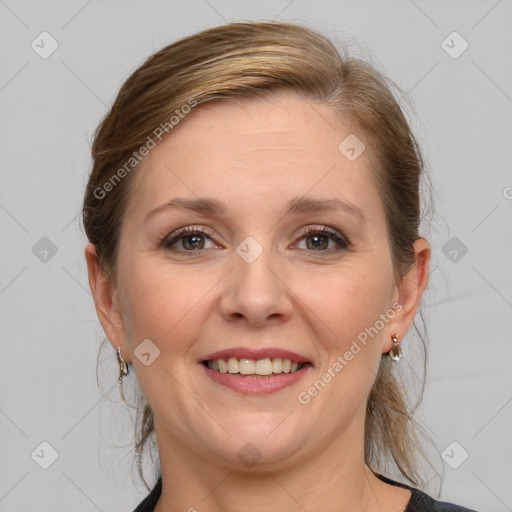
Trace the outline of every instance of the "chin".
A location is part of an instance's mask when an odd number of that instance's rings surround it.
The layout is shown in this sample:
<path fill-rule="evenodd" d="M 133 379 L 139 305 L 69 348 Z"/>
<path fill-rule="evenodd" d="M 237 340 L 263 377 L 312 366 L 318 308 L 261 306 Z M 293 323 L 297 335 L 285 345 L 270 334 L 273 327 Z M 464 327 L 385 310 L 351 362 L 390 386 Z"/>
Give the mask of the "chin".
<path fill-rule="evenodd" d="M 214 459 L 218 462 L 223 459 L 225 464 L 235 471 L 265 471 L 274 470 L 295 464 L 303 452 L 308 439 L 313 437 L 297 424 L 291 424 L 292 413 L 289 419 L 282 420 L 290 413 L 272 415 L 268 413 L 258 415 L 254 413 L 249 421 L 246 413 L 242 415 L 240 421 L 225 425 L 226 429 L 232 434 L 232 438 L 222 437 L 223 442 L 210 446 L 211 453 L 215 453 Z"/>

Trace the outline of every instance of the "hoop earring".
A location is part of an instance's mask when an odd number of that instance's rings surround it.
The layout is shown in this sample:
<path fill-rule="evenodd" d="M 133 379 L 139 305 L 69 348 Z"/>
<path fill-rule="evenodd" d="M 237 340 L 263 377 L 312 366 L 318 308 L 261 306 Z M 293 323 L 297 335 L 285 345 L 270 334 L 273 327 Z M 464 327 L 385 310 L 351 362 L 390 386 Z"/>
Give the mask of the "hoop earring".
<path fill-rule="evenodd" d="M 120 392 L 122 400 L 126 402 L 125 399 L 123 391 L 122 381 L 123 377 L 127 376 L 128 374 L 128 367 L 127 363 L 123 358 L 121 354 L 121 347 L 119 347 L 117 353 L 117 355 L 119 363 L 120 371 L 118 381 L 120 389 Z"/>
<path fill-rule="evenodd" d="M 394 362 L 399 362 L 402 357 L 402 351 L 400 346 L 399 339 L 397 334 L 395 334 L 391 336 L 393 342 L 393 346 L 389 352 L 389 355 Z"/>

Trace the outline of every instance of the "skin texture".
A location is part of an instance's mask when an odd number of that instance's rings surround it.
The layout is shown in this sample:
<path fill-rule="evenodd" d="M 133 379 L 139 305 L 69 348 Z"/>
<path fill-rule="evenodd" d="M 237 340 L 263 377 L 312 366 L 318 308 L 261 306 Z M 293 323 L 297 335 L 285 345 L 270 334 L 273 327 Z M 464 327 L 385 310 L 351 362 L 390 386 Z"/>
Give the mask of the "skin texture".
<path fill-rule="evenodd" d="M 351 163 L 337 147 L 351 133 L 326 105 L 314 104 L 288 92 L 263 99 L 211 104 L 198 108 L 148 155 L 136 173 L 121 231 L 116 282 L 108 281 L 99 267 L 92 243 L 85 250 L 91 286 L 99 319 L 114 350 L 120 346 L 125 360 L 132 363 L 144 394 L 153 411 L 164 486 L 157 510 L 241 511 L 342 510 L 404 510 L 411 492 L 380 482 L 364 464 L 363 441 L 365 405 L 383 353 L 390 351 L 392 333 L 403 338 L 411 326 L 427 280 L 430 246 L 422 237 L 415 242 L 416 264 L 398 284 L 394 279 L 383 206 L 369 169 L 370 143 L 361 156 Z M 279 347 L 305 355 L 314 365 L 298 383 L 267 396 L 245 396 L 212 382 L 197 362 L 214 351 L 241 346 L 255 348 Z M 398 300 L 402 308 L 308 404 L 301 404 L 296 397 L 320 378 L 366 327 L 373 325 Z M 317 198 L 338 198 L 356 205 L 365 214 L 366 222 L 342 210 L 285 215 L 289 199 L 305 196 Z M 149 211 L 176 197 L 195 198 L 199 195 L 217 199 L 228 205 L 222 216 L 168 208 L 144 220 Z M 315 231 L 303 237 L 301 230 L 307 226 L 335 228 L 351 242 L 347 249 L 340 246 L 325 233 L 315 247 Z M 197 240 L 182 237 L 170 248 L 161 247 L 162 241 L 180 227 L 202 227 L 209 232 Z M 143 339 L 151 339 L 161 354 L 147 367 L 133 353 Z M 264 252 L 249 264 L 235 250 L 248 235 L 255 239 Z M 242 464 L 236 454 L 249 441 L 261 452 L 261 460 L 251 468 Z"/>

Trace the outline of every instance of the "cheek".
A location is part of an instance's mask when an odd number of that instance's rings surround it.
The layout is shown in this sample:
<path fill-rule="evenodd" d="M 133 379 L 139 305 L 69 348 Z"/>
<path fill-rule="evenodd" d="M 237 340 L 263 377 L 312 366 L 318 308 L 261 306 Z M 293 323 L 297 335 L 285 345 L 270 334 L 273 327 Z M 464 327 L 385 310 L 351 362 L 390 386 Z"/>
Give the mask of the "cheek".
<path fill-rule="evenodd" d="M 318 330 L 317 337 L 323 345 L 331 364 L 333 360 L 351 350 L 354 355 L 350 366 L 365 365 L 378 366 L 381 350 L 380 342 L 384 323 L 380 321 L 381 315 L 387 312 L 391 278 L 375 265 L 354 265 L 347 265 L 343 268 L 331 269 L 324 275 L 316 276 L 314 280 L 301 283 L 308 309 L 314 313 L 313 318 L 317 317 L 315 324 Z M 347 353 L 348 358 L 353 357 Z"/>
<path fill-rule="evenodd" d="M 180 380 L 186 373 L 190 350 L 198 337 L 203 326 L 206 302 L 201 300 L 213 285 L 212 276 L 199 277 L 196 273 L 170 270 L 170 266 L 148 262 L 141 258 L 134 262 L 126 265 L 121 276 L 123 280 L 121 304 L 126 338 L 133 355 L 132 360 L 137 378 L 146 399 L 155 411 L 160 410 L 158 405 L 162 399 L 162 390 L 166 390 L 167 399 L 182 401 L 179 385 L 172 385 L 175 379 Z M 157 347 L 149 346 L 152 361 L 147 365 L 138 358 L 139 352 L 137 348 L 147 338 Z M 186 403 L 180 403 L 184 409 Z"/>
<path fill-rule="evenodd" d="M 190 320 L 200 308 L 200 301 L 207 291 L 207 285 L 210 279 L 201 278 L 193 273 L 171 272 L 161 265 L 140 263 L 126 266 L 123 279 L 122 294 L 123 298 L 122 305 L 123 318 L 127 336 L 133 351 L 144 338 L 149 338 L 162 350 L 168 341 L 173 340 L 173 351 L 180 351 L 179 341 L 188 339 L 183 330 L 200 327 L 197 323 L 190 324 Z"/>
<path fill-rule="evenodd" d="M 314 333 L 320 364 L 318 371 L 313 377 L 305 381 L 297 398 L 299 402 L 317 415 L 321 414 L 326 430 L 332 435 L 347 427 L 359 410 L 363 414 L 365 410 L 366 399 L 375 380 L 382 356 L 381 341 L 382 331 L 375 332 L 370 330 L 386 311 L 389 292 L 388 286 L 390 279 L 384 268 L 358 260 L 357 264 L 347 264 L 317 279 L 311 280 L 309 288 L 303 283 L 303 292 L 309 291 L 303 312 L 310 311 L 307 322 L 314 322 L 318 331 Z M 315 288 L 311 287 L 311 282 L 315 282 Z"/>

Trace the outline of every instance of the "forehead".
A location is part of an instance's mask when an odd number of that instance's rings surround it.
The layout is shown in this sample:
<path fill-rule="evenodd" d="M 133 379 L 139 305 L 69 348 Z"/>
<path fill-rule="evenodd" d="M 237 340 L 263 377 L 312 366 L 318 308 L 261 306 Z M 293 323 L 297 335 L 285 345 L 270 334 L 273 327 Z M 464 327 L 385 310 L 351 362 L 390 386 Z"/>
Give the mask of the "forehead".
<path fill-rule="evenodd" d="M 291 92 L 263 98 L 235 101 L 221 101 L 196 107 L 145 159 L 134 177 L 130 201 L 146 212 L 173 197 L 215 196 L 230 205 L 251 208 L 257 200 L 261 207 L 277 208 L 280 203 L 287 204 L 291 197 L 309 195 L 331 197 L 336 196 L 357 204 L 363 210 L 373 209 L 378 215 L 379 199 L 369 167 L 369 152 L 365 149 L 357 159 L 348 159 L 344 142 L 355 136 L 362 142 L 365 138 L 363 133 L 353 133 L 327 105 L 310 102 Z"/>
<path fill-rule="evenodd" d="M 288 91 L 262 97 L 238 100 L 234 99 L 218 101 L 200 106 L 173 131 L 162 145 L 167 149 L 177 151 L 195 146 L 207 149 L 209 155 L 215 154 L 220 156 L 228 152 L 242 154 L 250 152 L 280 152 L 280 158 L 295 153 L 328 157 L 325 151 L 337 153 L 340 135 L 347 129 L 340 121 L 332 109 L 323 104 L 313 102 Z M 196 159 L 202 155 L 196 154 Z"/>

